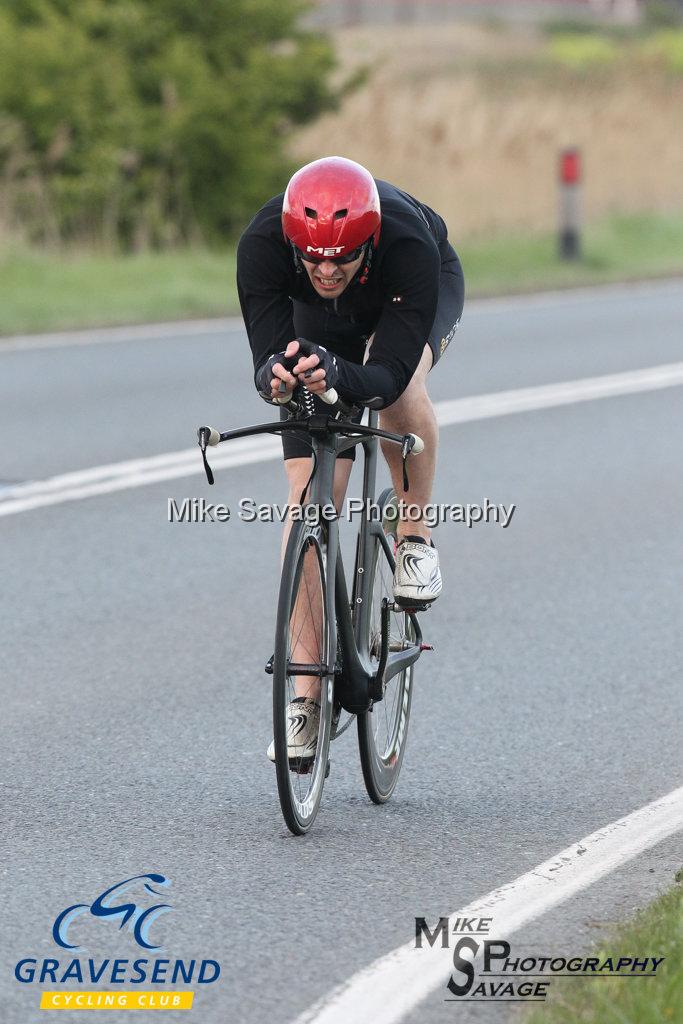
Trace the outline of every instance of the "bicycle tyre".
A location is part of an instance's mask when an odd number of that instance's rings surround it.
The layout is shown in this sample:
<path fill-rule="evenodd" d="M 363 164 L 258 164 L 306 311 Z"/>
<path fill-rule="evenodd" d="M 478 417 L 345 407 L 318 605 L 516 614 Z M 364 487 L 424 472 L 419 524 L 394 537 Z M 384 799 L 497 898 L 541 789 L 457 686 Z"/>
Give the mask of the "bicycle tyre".
<path fill-rule="evenodd" d="M 383 700 L 374 703 L 372 709 L 357 716 L 360 757 L 365 786 L 370 799 L 377 804 L 383 804 L 390 798 L 397 784 L 405 751 L 412 696 L 414 663 L 393 677 L 386 686 Z M 367 571 L 369 575 L 368 591 L 372 603 L 369 624 L 368 650 L 376 654 L 375 661 L 379 660 L 380 611 L 382 595 L 393 601 L 393 574 L 395 566 L 394 558 L 388 556 L 378 537 L 374 537 L 372 553 Z M 414 641 L 415 637 L 409 614 L 404 612 L 391 612 L 390 647 Z M 397 499 L 393 488 L 387 488 L 380 496 L 378 504 L 382 512 L 385 535 L 394 540 L 386 510 Z"/>
<path fill-rule="evenodd" d="M 327 770 L 333 707 L 334 661 L 330 656 L 335 639 L 332 635 L 327 598 L 327 535 L 325 523 L 315 527 L 299 520 L 292 524 L 283 564 L 278 606 L 273 667 L 273 713 L 275 760 L 279 800 L 287 826 L 294 835 L 303 835 L 310 829 L 318 812 Z M 320 686 L 320 725 L 317 745 L 313 759 L 289 760 L 287 750 L 287 731 L 290 717 L 289 704 L 295 694 L 295 674 L 290 671 L 291 663 L 302 664 L 302 656 L 313 669 L 317 667 Z M 299 680 L 315 685 L 315 676 L 299 676 Z M 302 641 L 307 622 L 310 630 Z"/>

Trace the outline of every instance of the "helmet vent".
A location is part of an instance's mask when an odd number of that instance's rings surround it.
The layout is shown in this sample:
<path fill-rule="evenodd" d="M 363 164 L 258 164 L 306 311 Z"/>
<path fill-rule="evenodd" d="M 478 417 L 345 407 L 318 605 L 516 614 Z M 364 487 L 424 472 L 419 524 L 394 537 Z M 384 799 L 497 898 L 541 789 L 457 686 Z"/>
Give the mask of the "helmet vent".
<path fill-rule="evenodd" d="M 305 212 L 306 216 L 313 219 L 317 219 L 317 211 L 311 208 L 307 207 L 305 207 Z"/>
<path fill-rule="evenodd" d="M 335 219 L 340 219 L 348 215 L 348 209 L 344 208 L 346 209 L 341 209 L 335 212 L 335 216 L 334 214 Z"/>

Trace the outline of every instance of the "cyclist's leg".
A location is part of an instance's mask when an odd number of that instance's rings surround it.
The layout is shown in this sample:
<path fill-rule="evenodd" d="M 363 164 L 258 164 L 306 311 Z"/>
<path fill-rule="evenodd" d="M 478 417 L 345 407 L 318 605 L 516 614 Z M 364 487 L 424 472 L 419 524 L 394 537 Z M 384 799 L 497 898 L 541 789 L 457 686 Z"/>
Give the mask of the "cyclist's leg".
<path fill-rule="evenodd" d="M 398 446 L 388 443 L 382 444 L 382 450 L 389 467 L 398 499 L 422 509 L 431 500 L 438 444 L 438 428 L 436 418 L 426 385 L 427 375 L 446 350 L 455 333 L 462 313 L 464 297 L 464 281 L 459 260 L 453 249 L 446 242 L 442 267 L 438 305 L 433 327 L 422 354 L 420 362 L 408 386 L 395 403 L 380 413 L 380 426 L 394 433 L 415 432 L 425 441 L 425 451 L 410 463 L 410 492 L 403 492 L 402 460 Z M 417 535 L 430 541 L 431 531 L 421 520 L 415 521 L 404 517 L 397 525 L 398 536 Z"/>
<path fill-rule="evenodd" d="M 300 590 L 300 599 L 294 609 L 292 620 L 292 660 L 301 663 L 315 663 L 321 660 L 323 652 L 319 649 L 321 641 L 319 627 L 322 614 L 320 595 L 316 589 L 318 576 L 314 561 L 315 555 L 311 551 L 310 564 L 307 556 L 304 565 L 304 585 Z M 289 487 L 288 502 L 289 507 L 300 505 L 302 493 L 309 479 L 311 470 L 311 456 L 287 458 L 285 464 Z M 335 467 L 334 498 L 336 509 L 341 509 L 353 464 L 351 460 L 339 458 Z M 320 690 L 320 681 L 310 676 L 297 676 L 295 682 L 296 697 L 307 697 L 319 702 Z M 291 527 L 291 520 L 286 522 L 283 533 L 282 552 L 283 557 Z M 306 580 L 308 576 L 315 585 L 306 586 Z"/>
<path fill-rule="evenodd" d="M 433 407 L 426 388 L 426 378 L 432 366 L 433 353 L 429 345 L 425 345 L 421 360 L 407 388 L 393 405 L 380 412 L 380 428 L 396 433 L 414 432 L 424 440 L 425 450 L 417 457 L 410 460 L 409 475 L 410 488 L 408 492 L 403 491 L 403 469 L 400 447 L 390 442 L 382 442 L 382 451 L 389 467 L 395 491 L 399 500 L 412 507 L 421 510 L 431 499 L 436 463 L 438 440 L 438 427 Z M 397 539 L 407 535 L 419 535 L 429 542 L 432 533 L 422 520 L 420 511 L 418 519 L 411 519 L 404 515 L 397 523 Z"/>

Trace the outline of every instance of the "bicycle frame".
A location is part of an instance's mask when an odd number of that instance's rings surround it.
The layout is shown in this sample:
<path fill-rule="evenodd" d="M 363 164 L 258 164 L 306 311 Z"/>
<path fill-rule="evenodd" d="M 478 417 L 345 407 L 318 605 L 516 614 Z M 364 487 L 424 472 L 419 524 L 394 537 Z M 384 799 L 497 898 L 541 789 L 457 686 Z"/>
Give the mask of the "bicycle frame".
<path fill-rule="evenodd" d="M 382 684 L 415 662 L 421 654 L 422 635 L 415 613 L 408 611 L 416 639 L 409 649 L 388 653 L 388 614 L 383 614 L 382 649 L 378 667 L 373 669 L 367 642 L 371 600 L 368 568 L 377 537 L 393 569 L 394 555 L 380 522 L 367 515 L 368 499 L 374 498 L 377 467 L 377 437 L 385 437 L 397 443 L 405 442 L 404 438 L 378 429 L 378 413 L 370 409 L 368 426 L 323 415 L 315 415 L 300 419 L 293 418 L 220 433 L 220 442 L 261 433 L 280 433 L 291 430 L 303 430 L 310 434 L 314 458 L 314 469 L 307 504 L 322 509 L 333 505 L 334 474 L 337 455 L 355 445 L 361 445 L 364 453 L 363 510 L 358 539 L 351 603 L 349 598 L 340 545 L 338 518 L 329 519 L 326 572 L 327 606 L 336 610 L 336 616 L 330 616 L 329 652 L 336 652 L 338 639 L 341 647 L 343 670 L 338 695 L 343 708 L 352 713 L 365 713 L 382 695 Z M 203 427 L 198 432 L 208 478 L 212 479 L 205 457 L 205 450 L 211 428 Z M 202 430 L 207 432 L 202 442 Z"/>
<path fill-rule="evenodd" d="M 415 635 L 414 648 L 389 654 L 387 628 L 383 629 L 380 665 L 373 671 L 367 639 L 372 600 L 368 569 L 373 551 L 374 539 L 378 538 L 393 569 L 394 565 L 394 553 L 385 535 L 381 521 L 367 514 L 367 502 L 370 497 L 374 498 L 377 468 L 377 441 L 375 435 L 339 443 L 340 451 L 354 443 L 363 447 L 364 459 L 362 497 L 364 509 L 359 531 L 352 588 L 352 598 L 349 602 L 342 557 L 338 542 L 338 522 L 331 523 L 330 540 L 334 531 L 336 548 L 335 601 L 344 669 L 341 701 L 347 711 L 366 711 L 372 704 L 371 694 L 376 699 L 381 699 L 381 686 L 372 684 L 387 682 L 419 658 L 422 636 L 416 615 L 409 612 Z M 375 411 L 369 410 L 369 429 L 376 428 L 378 416 Z"/>

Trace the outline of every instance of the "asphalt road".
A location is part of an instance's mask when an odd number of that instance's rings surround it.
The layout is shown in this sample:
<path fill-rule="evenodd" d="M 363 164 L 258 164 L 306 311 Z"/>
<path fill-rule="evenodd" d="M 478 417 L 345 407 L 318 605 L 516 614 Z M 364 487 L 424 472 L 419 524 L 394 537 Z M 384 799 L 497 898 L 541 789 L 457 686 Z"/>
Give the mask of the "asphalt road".
<path fill-rule="evenodd" d="M 516 503 L 511 526 L 443 524 L 437 532 L 446 592 L 424 619 L 425 633 L 438 650 L 419 661 L 407 753 L 399 788 L 389 805 L 376 809 L 364 794 L 353 729 L 336 744 L 323 804 L 312 834 L 295 840 L 281 821 L 272 766 L 264 755 L 271 735 L 269 680 L 261 670 L 272 649 L 279 542 L 277 525 L 167 523 L 167 498 L 284 500 L 283 473 L 277 461 L 220 471 L 212 490 L 199 475 L 28 512 L 1 519 L 2 638 L 0 1019 L 6 1024 L 37 1022 L 40 985 L 16 982 L 12 971 L 19 958 L 72 957 L 52 942 L 52 922 L 65 906 L 91 900 L 117 881 L 154 870 L 170 878 L 169 911 L 154 927 L 168 958 L 219 960 L 221 980 L 198 986 L 190 1021 L 285 1024 L 356 970 L 412 938 L 416 915 L 436 919 L 515 877 L 581 837 L 681 785 L 681 637 L 683 633 L 683 401 L 678 387 L 444 427 L 435 501 Z M 0 350 L 0 487 L 72 470 L 190 447 L 202 421 L 224 428 L 268 417 L 252 388 L 246 339 L 237 325 L 194 337 L 170 333 L 168 338 Z M 682 360 L 683 283 L 473 304 L 431 384 L 436 400 L 631 370 Z M 622 918 L 670 883 L 681 858 L 680 842 L 671 838 L 518 935 L 525 948 L 584 951 L 605 923 Z M 144 956 L 113 924 L 88 917 L 72 927 L 85 958 Z M 514 1008 L 453 1006 L 438 990 L 406 1018 L 410 1023 L 504 1019 Z"/>

